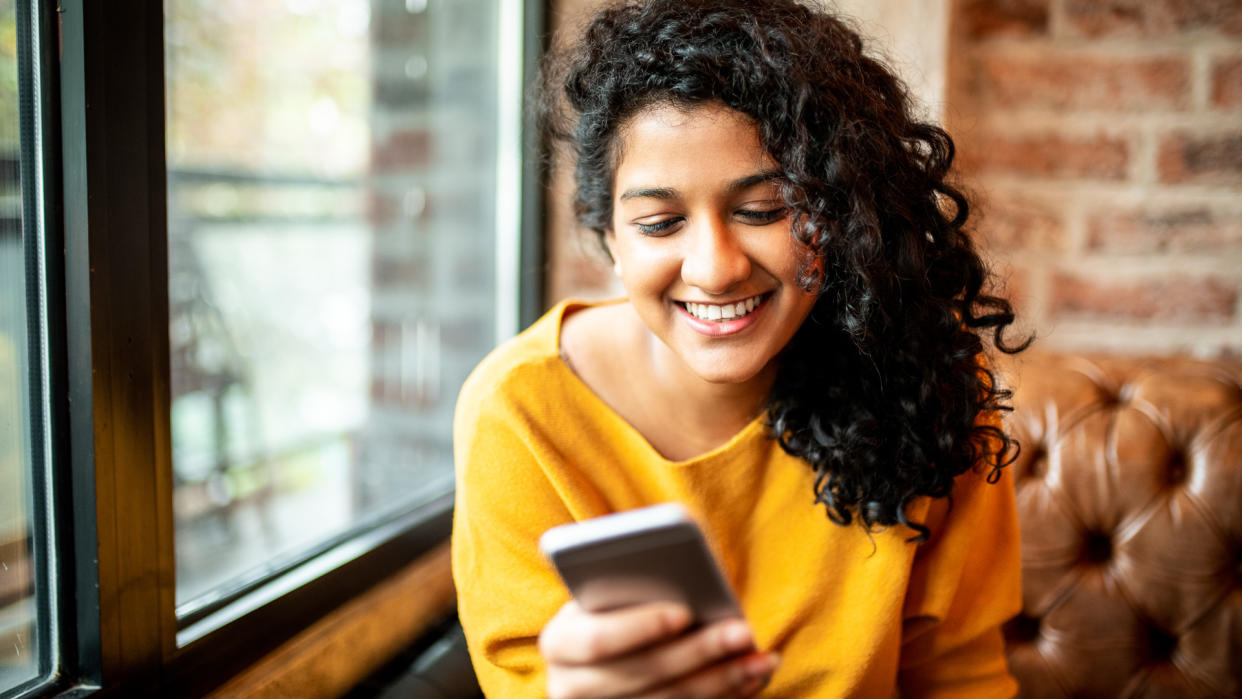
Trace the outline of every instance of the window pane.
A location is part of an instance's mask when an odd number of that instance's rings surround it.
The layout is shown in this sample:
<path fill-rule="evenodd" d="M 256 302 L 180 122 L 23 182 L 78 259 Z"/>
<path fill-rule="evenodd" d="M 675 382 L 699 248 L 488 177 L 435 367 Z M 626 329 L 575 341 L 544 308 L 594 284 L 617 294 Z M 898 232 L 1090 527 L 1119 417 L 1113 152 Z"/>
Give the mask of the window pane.
<path fill-rule="evenodd" d="M 39 675 L 39 653 L 36 623 L 39 600 L 35 588 L 34 543 L 38 534 L 34 527 L 32 435 L 33 411 L 43 409 L 32 402 L 27 305 L 31 271 L 27 267 L 22 223 L 21 140 L 17 23 L 15 4 L 10 0 L 0 0 L 0 693 Z"/>
<path fill-rule="evenodd" d="M 452 490 L 451 418 L 459 384 L 494 343 L 497 62 L 497 4 L 486 0 L 165 0 L 172 413 L 178 606 L 180 613 L 239 587 L 347 532 Z"/>

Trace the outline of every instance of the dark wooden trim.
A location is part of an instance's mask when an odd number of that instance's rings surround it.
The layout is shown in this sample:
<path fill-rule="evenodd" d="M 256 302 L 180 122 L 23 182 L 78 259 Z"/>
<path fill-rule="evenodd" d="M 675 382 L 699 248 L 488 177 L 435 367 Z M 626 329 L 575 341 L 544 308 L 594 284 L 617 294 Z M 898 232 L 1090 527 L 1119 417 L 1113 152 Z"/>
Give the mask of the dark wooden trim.
<path fill-rule="evenodd" d="M 174 648 L 171 480 L 168 409 L 167 254 L 164 148 L 163 15 L 161 2 L 104 3 L 64 0 L 63 7 L 64 57 L 63 141 L 66 164 L 65 201 L 69 325 L 76 333 L 89 327 L 89 352 L 70 341 L 70 418 L 74 444 L 75 486 L 88 473 L 93 473 L 98 582 L 98 648 L 103 682 L 114 687 L 157 679 Z"/>
<path fill-rule="evenodd" d="M 63 389 L 56 394 L 65 397 L 62 446 L 67 448 L 67 458 L 61 459 L 61 477 L 70 506 L 66 509 L 62 500 L 62 513 L 70 517 L 72 545 L 61 550 L 72 563 L 72 571 L 62 569 L 62 578 L 72 583 L 77 659 L 76 670 L 80 679 L 98 686 L 103 676 L 100 622 L 98 527 L 96 499 L 92 353 L 92 327 L 90 285 L 89 213 L 87 155 L 86 65 L 82 0 L 66 0 L 58 17 L 59 46 L 61 191 L 62 285 L 63 341 L 51 345 L 63 351 Z"/>
<path fill-rule="evenodd" d="M 319 621 L 223 685 L 209 696 L 221 699 L 234 697 L 261 698 L 341 696 L 411 643 L 452 609 L 455 597 L 450 568 L 449 544 L 445 543 L 377 586 Z"/>
<path fill-rule="evenodd" d="M 539 64 L 547 49 L 547 3 L 543 0 L 524 0 L 523 72 L 522 147 L 522 186 L 521 199 L 522 219 L 519 264 L 520 301 L 519 320 L 520 329 L 525 329 L 537 320 L 545 308 L 544 292 L 546 280 L 546 246 L 545 242 L 546 206 L 544 192 L 548 171 L 542 154 L 546 145 L 541 142 L 538 126 L 535 121 L 535 110 L 529 100 L 534 93 L 530 88 L 538 74 Z"/>
<path fill-rule="evenodd" d="M 361 535 L 341 546 L 343 550 L 357 549 L 359 554 L 326 572 L 315 572 L 320 560 L 309 561 L 305 568 L 315 576 L 308 580 L 300 570 L 290 571 L 296 586 L 279 577 L 252 593 L 254 602 L 244 599 L 237 601 L 242 613 L 230 615 L 227 609 L 220 614 L 228 618 L 207 634 L 185 646 L 166 670 L 161 691 L 170 696 L 199 696 L 213 689 L 298 633 L 387 580 L 392 575 L 446 541 L 451 531 L 452 499 L 451 493 L 383 527 Z M 272 599 L 269 590 L 291 588 Z M 211 624 L 214 620 L 208 619 L 200 623 Z"/>

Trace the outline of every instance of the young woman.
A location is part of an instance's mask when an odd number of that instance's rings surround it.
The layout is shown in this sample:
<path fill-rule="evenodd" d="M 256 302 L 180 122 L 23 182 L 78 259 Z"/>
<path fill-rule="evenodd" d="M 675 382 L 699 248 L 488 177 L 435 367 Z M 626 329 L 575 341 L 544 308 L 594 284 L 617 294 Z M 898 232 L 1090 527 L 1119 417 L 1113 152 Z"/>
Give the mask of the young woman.
<path fill-rule="evenodd" d="M 1014 320 L 1008 302 L 983 292 L 988 277 L 967 233 L 967 201 L 948 179 L 953 150 L 947 133 L 911 119 L 906 93 L 888 68 L 863 54 L 858 36 L 835 17 L 798 0 L 651 0 L 612 7 L 597 16 L 579 45 L 551 63 L 544 97 L 551 131 L 575 148 L 578 219 L 602 237 L 628 298 L 603 304 L 564 302 L 482 363 L 460 394 L 455 432 L 458 484 L 452 552 L 460 615 L 481 685 L 493 697 L 751 696 L 765 687 L 770 696 L 1012 695 L 999 625 L 1020 609 L 1018 543 L 1012 487 L 1003 471 L 1015 446 L 997 426 L 1004 395 L 982 363 L 985 336 L 1007 352 L 1000 332 Z M 678 501 L 697 513 L 747 617 L 692 629 L 686 609 L 661 603 L 594 615 L 577 607 L 537 548 L 538 537 L 551 526 L 665 501 Z"/>

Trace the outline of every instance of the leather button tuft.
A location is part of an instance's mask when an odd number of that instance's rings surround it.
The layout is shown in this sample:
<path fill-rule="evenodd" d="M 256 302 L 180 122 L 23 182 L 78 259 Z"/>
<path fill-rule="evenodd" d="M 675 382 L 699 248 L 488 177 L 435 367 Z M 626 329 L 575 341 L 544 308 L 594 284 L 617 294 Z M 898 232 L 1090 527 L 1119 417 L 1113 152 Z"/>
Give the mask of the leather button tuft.
<path fill-rule="evenodd" d="M 1120 404 L 1128 403 L 1133 397 L 1137 389 L 1135 385 L 1131 383 L 1126 383 L 1119 388 L 1116 396 L 1115 403 Z"/>
<path fill-rule="evenodd" d="M 1034 642 L 1040 634 L 1040 619 L 1022 612 L 1008 621 L 1003 628 L 1004 635 L 1009 643 L 1025 643 Z"/>
<path fill-rule="evenodd" d="M 1135 392 L 1135 387 L 1131 384 L 1123 384 L 1114 392 L 1101 386 L 1100 403 L 1114 409 L 1127 403 L 1131 399 Z"/>
<path fill-rule="evenodd" d="M 1153 626 L 1148 629 L 1148 637 L 1147 642 L 1149 659 L 1156 662 L 1167 662 L 1172 658 L 1177 646 L 1177 637 Z"/>
<path fill-rule="evenodd" d="M 1083 551 L 1085 559 L 1090 563 L 1095 564 L 1100 564 L 1108 561 L 1112 556 L 1112 545 L 1111 538 L 1107 535 L 1100 533 L 1090 533 L 1086 537 L 1084 542 Z"/>
<path fill-rule="evenodd" d="M 1179 449 L 1170 454 L 1168 464 L 1165 471 L 1165 480 L 1167 485 L 1172 486 L 1176 486 L 1182 484 L 1186 479 L 1188 472 L 1187 458 L 1184 452 Z"/>
<path fill-rule="evenodd" d="M 1047 462 L 1047 451 L 1043 443 L 1032 446 L 1031 450 L 1025 471 L 1026 478 L 1042 478 L 1046 472 Z"/>

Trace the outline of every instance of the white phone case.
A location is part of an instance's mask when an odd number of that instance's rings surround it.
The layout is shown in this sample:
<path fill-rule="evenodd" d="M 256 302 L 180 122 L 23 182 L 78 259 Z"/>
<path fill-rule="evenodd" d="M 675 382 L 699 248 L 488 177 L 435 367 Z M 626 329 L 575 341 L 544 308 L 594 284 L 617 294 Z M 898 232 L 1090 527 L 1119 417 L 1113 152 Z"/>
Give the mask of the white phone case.
<path fill-rule="evenodd" d="M 580 605 L 588 611 L 604 611 L 650 601 L 673 601 L 685 604 L 693 611 L 696 623 L 705 624 L 728 618 L 744 616 L 700 529 L 683 506 L 670 502 L 551 528 L 541 537 L 540 548 L 554 563 L 566 585 Z"/>

